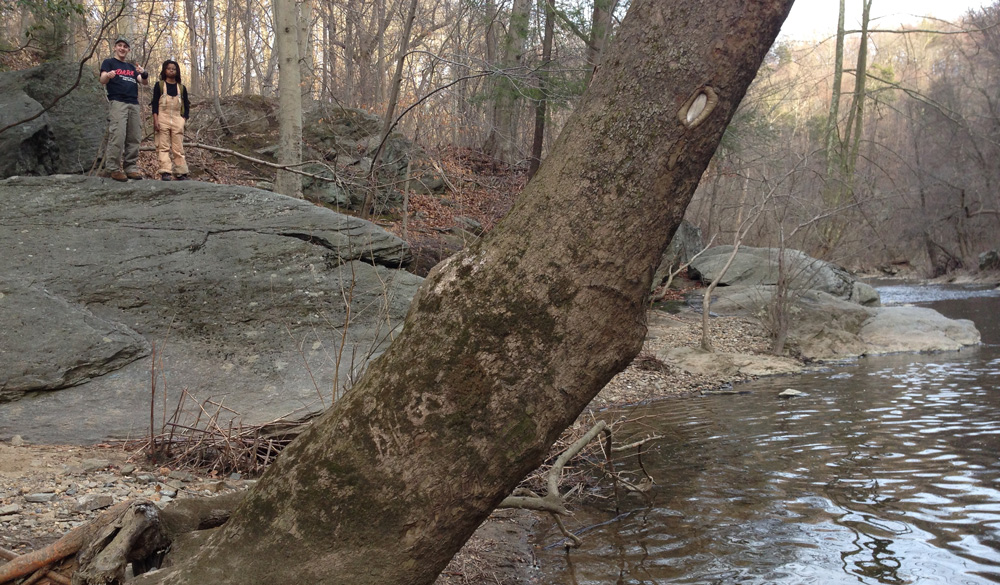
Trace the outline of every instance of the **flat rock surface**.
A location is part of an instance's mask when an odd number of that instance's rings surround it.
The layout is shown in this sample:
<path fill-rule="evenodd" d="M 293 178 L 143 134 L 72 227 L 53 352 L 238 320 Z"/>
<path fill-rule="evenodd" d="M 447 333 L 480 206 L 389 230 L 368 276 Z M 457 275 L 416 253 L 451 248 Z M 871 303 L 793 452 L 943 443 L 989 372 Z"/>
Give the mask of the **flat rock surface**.
<path fill-rule="evenodd" d="M 0 313 L 6 341 L 0 348 L 0 439 L 19 434 L 30 441 L 82 443 L 149 434 L 151 405 L 157 409 L 154 426 L 161 426 L 179 406 L 178 422 L 216 414 L 221 424 L 254 424 L 322 408 L 385 347 L 400 325 L 421 278 L 396 268 L 410 256 L 406 243 L 371 223 L 298 200 L 255 189 L 195 182 L 118 181 L 80 176 L 10 178 L 0 183 Z"/>

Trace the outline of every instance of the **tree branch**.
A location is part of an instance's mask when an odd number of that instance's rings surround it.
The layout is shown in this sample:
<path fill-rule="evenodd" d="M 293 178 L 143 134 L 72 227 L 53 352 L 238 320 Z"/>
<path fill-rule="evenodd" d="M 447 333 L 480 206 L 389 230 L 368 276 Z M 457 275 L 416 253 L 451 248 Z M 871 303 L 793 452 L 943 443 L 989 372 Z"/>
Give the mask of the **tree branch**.
<path fill-rule="evenodd" d="M 498 507 L 505 508 L 529 509 L 563 515 L 568 515 L 569 511 L 565 507 L 563 499 L 559 492 L 559 479 L 566 464 L 607 427 L 606 421 L 600 421 L 585 434 L 576 441 L 558 457 L 548 473 L 547 480 L 547 494 L 543 498 L 535 495 L 527 496 L 510 496 L 504 499 Z"/>

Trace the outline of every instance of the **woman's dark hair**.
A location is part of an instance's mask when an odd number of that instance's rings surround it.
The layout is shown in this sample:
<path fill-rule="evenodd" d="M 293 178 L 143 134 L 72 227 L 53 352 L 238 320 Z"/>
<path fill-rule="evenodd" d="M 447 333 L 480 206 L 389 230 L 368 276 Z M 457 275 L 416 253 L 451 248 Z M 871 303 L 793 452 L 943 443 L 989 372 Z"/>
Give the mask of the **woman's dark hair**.
<path fill-rule="evenodd" d="M 177 70 L 176 79 L 176 83 L 182 83 L 180 69 L 179 64 L 175 61 L 171 60 L 167 60 L 162 63 L 161 71 L 159 77 L 160 80 L 166 80 L 166 70 L 168 65 L 173 64 Z"/>

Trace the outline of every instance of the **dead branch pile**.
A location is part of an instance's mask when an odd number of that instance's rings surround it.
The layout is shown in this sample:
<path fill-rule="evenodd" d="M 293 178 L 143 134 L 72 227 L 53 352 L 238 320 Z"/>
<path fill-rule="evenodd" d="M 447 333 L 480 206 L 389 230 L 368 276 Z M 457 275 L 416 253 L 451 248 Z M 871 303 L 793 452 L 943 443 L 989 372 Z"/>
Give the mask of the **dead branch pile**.
<path fill-rule="evenodd" d="M 135 452 L 144 454 L 150 461 L 176 468 L 196 469 L 215 475 L 238 473 L 247 477 L 257 477 L 269 466 L 283 449 L 306 428 L 309 423 L 318 413 L 311 413 L 295 419 L 282 418 L 258 425 L 243 424 L 240 414 L 211 399 L 197 403 L 188 392 L 184 390 L 171 417 L 162 423 L 159 434 L 152 434 L 141 441 L 131 441 L 126 446 Z"/>

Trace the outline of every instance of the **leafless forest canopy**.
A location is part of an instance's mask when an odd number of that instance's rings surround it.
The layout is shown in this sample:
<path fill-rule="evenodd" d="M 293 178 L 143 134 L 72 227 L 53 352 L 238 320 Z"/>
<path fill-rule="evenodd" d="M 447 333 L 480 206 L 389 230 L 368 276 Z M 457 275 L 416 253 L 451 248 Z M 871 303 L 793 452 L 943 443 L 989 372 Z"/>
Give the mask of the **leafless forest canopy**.
<path fill-rule="evenodd" d="M 901 30 L 879 30 L 862 16 L 860 27 L 811 42 L 776 42 L 705 175 L 686 216 L 717 243 L 728 243 L 749 227 L 744 245 L 794 247 L 852 268 L 895 270 L 909 267 L 932 275 L 975 266 L 977 254 L 1000 245 L 1000 1 L 950 23 L 932 19 Z M 627 5 L 604 0 L 595 4 L 538 0 L 303 0 L 295 3 L 302 92 L 306 98 L 399 118 L 397 129 L 431 151 L 445 146 L 478 149 L 520 170 L 543 158 L 589 80 Z M 132 58 L 155 72 L 163 59 L 177 59 L 193 98 L 217 103 L 234 94 L 277 96 L 279 72 L 273 24 L 275 7 L 267 0 L 142 0 L 125 3 L 103 0 L 0 0 L 4 25 L 0 42 L 5 69 L 59 57 L 84 60 L 95 70 L 117 35 L 132 39 Z M 392 84 L 401 56 L 402 68 L 397 99 Z"/>

